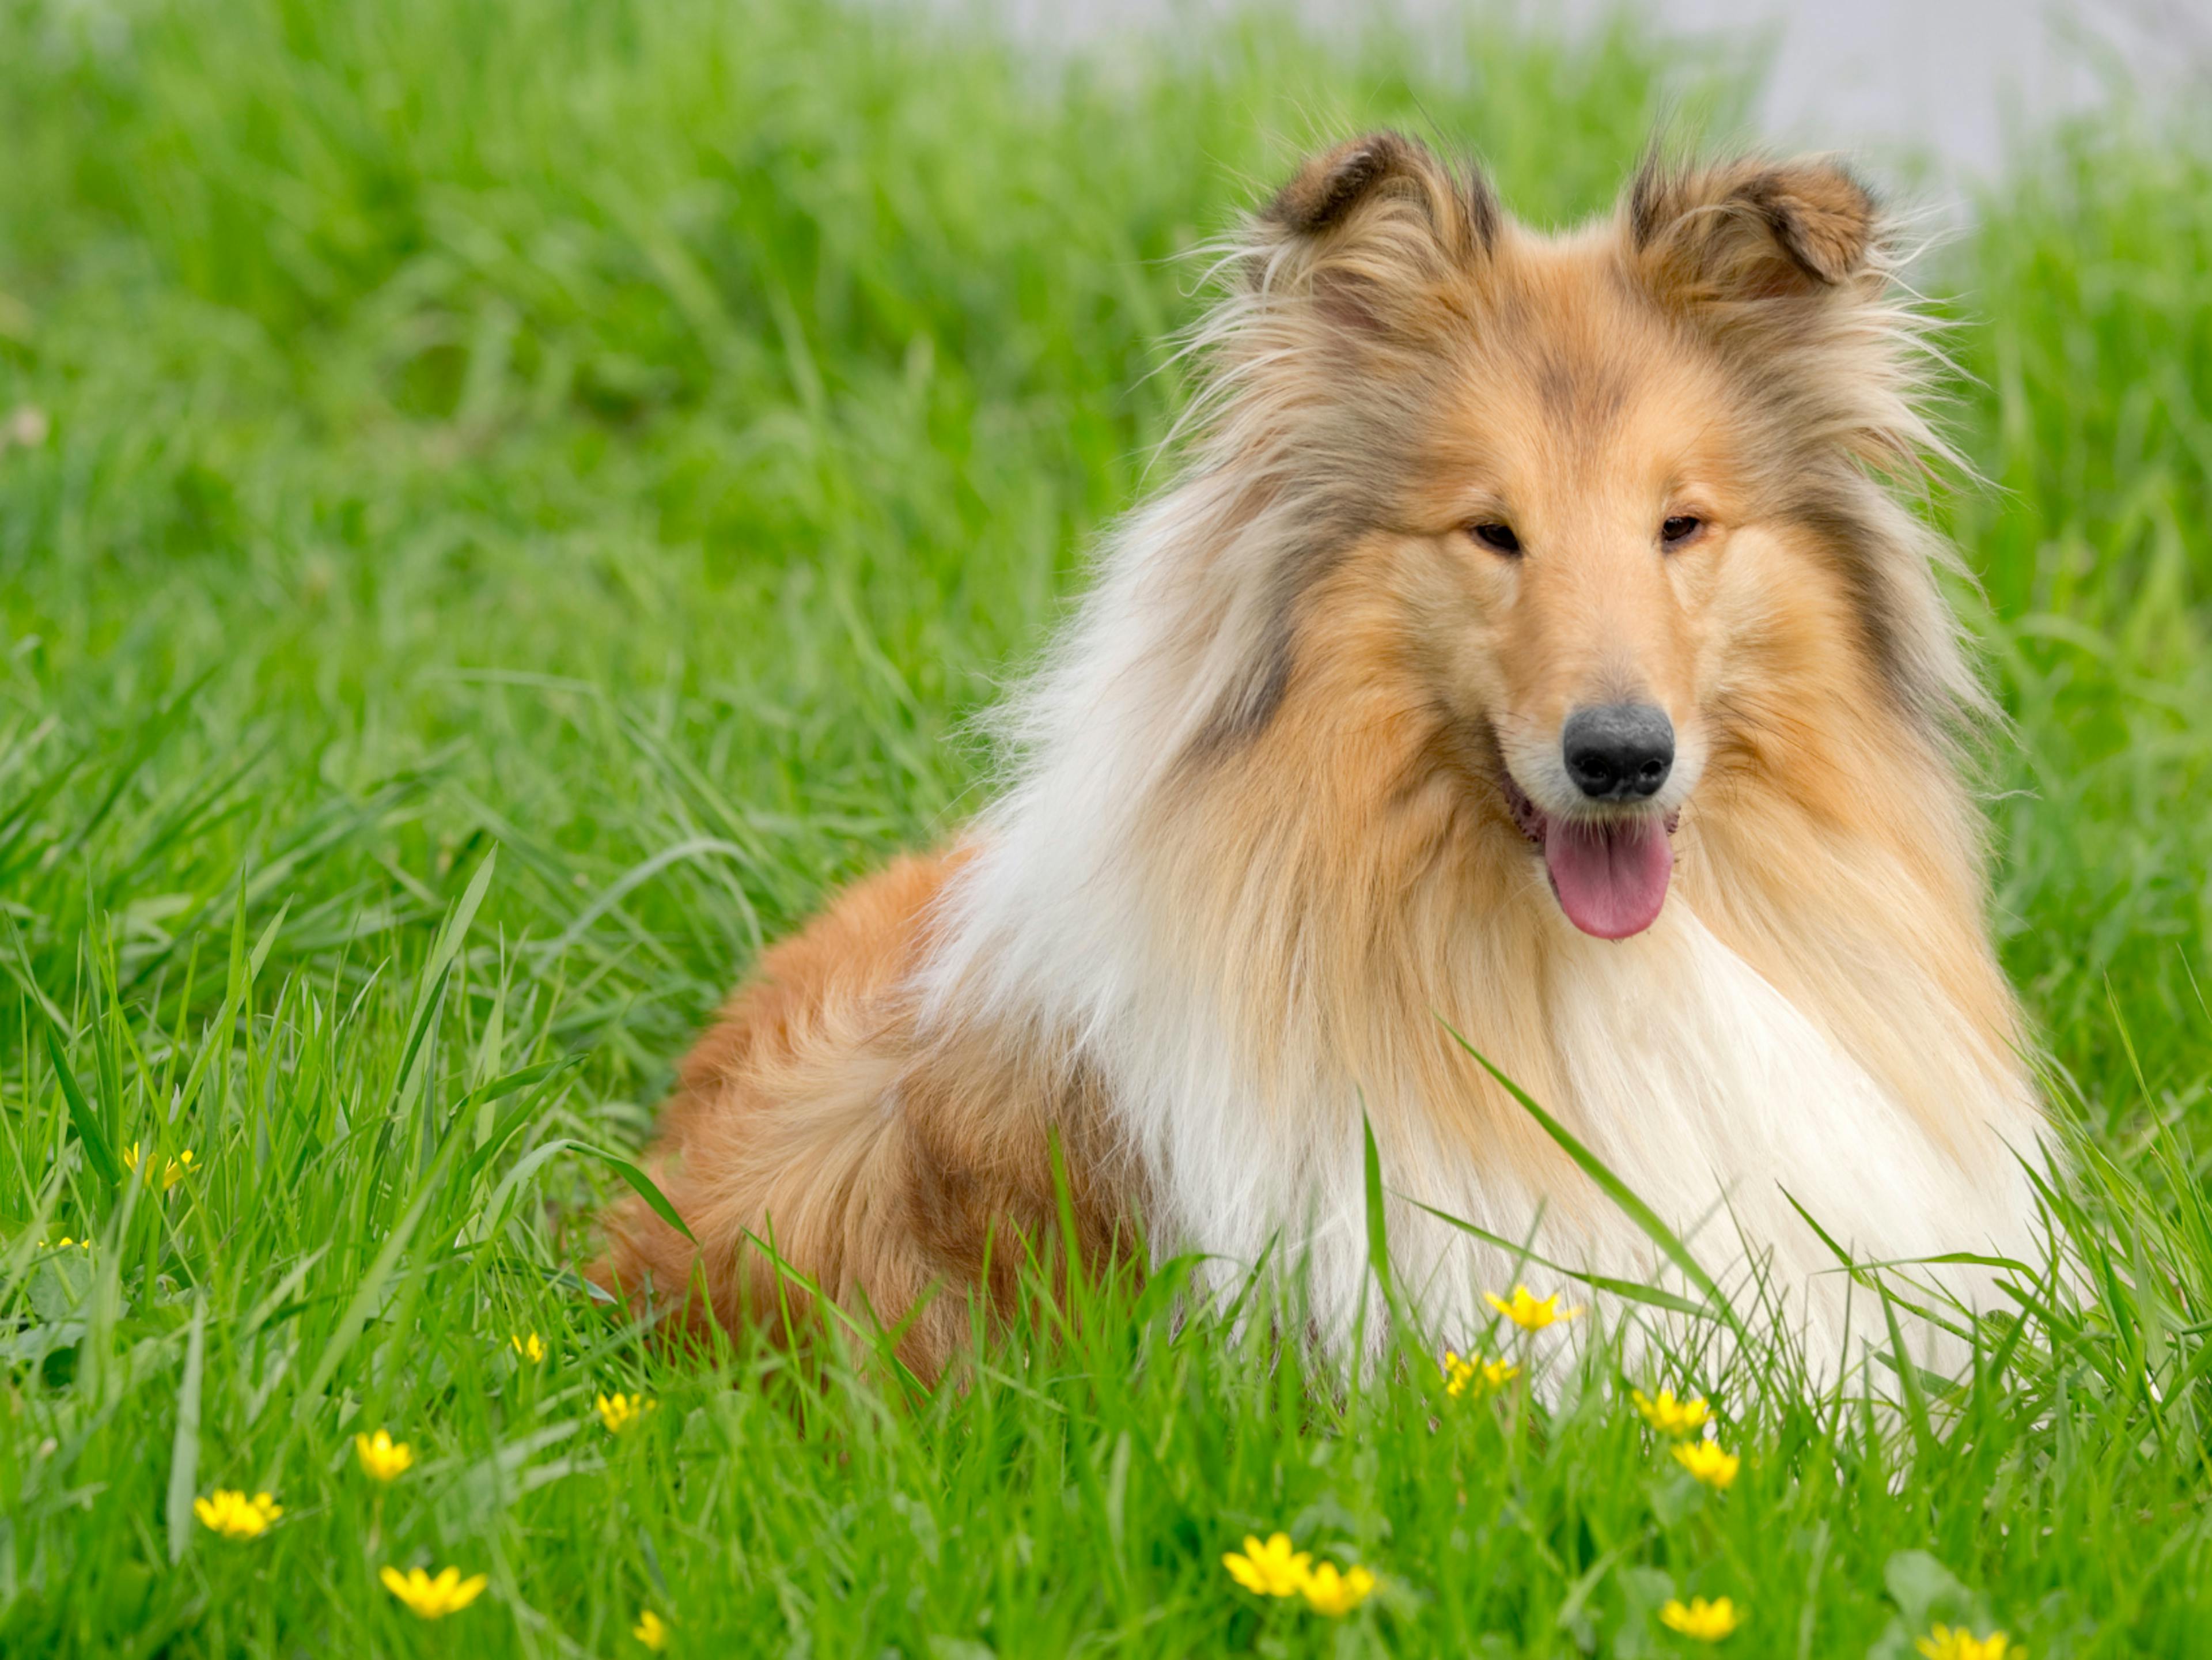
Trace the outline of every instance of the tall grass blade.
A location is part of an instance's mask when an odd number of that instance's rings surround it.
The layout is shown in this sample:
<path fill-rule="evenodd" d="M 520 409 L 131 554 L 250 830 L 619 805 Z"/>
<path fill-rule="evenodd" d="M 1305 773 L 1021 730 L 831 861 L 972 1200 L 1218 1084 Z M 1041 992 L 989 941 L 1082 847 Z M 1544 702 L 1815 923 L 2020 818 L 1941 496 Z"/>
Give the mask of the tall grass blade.
<path fill-rule="evenodd" d="M 1706 1298 L 1711 1307 L 1741 1338 L 1749 1335 L 1722 1289 L 1674 1233 L 1638 1195 L 1528 1095 L 1469 1043 L 1448 1020 L 1441 1022 L 1454 1040 L 1488 1073 L 1613 1202 L 1638 1226 Z"/>
<path fill-rule="evenodd" d="M 195 1297 L 193 1310 L 188 1328 L 183 1371 L 177 1391 L 176 1425 L 173 1438 L 166 1506 L 168 1560 L 173 1565 L 181 1561 L 191 1543 L 194 1522 L 193 1502 L 197 1489 L 201 1420 L 201 1400 L 208 1300 L 204 1292 Z"/>
<path fill-rule="evenodd" d="M 70 1067 L 58 1029 L 48 1016 L 44 1022 L 46 1044 L 59 1085 L 65 1098 L 70 1121 L 94 1169 L 110 1187 L 119 1186 L 123 1171 L 98 1116 L 88 1104 Z"/>

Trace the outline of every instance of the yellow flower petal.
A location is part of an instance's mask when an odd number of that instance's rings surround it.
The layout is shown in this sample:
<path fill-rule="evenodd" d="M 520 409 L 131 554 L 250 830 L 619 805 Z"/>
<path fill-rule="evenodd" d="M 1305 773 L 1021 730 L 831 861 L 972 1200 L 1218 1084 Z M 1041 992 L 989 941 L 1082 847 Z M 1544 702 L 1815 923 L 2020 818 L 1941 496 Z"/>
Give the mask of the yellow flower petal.
<path fill-rule="evenodd" d="M 1725 1452 L 1716 1442 L 1701 1440 L 1676 1444 L 1672 1450 L 1673 1458 L 1698 1481 L 1717 1489 L 1726 1489 L 1735 1481 L 1741 1467 L 1741 1456 Z"/>
<path fill-rule="evenodd" d="M 194 1162 L 194 1153 L 188 1149 L 164 1163 L 160 1177 L 160 1185 L 163 1192 L 173 1188 L 189 1171 Z M 122 1151 L 121 1157 L 125 1167 L 134 1171 L 138 1171 L 142 1156 L 141 1144 L 135 1140 Z"/>
<path fill-rule="evenodd" d="M 457 1567 L 448 1566 L 434 1578 L 418 1566 L 404 1573 L 388 1565 L 380 1570 L 380 1579 L 391 1594 L 420 1618 L 434 1620 L 465 1608 L 487 1587 L 488 1576 L 479 1573 L 464 1579 Z"/>
<path fill-rule="evenodd" d="M 359 1462 L 365 1472 L 380 1482 L 389 1483 L 412 1466 L 414 1460 L 410 1444 L 393 1441 L 387 1429 L 380 1429 L 373 1435 L 357 1434 L 355 1443 Z"/>
<path fill-rule="evenodd" d="M 251 1539 L 263 1534 L 283 1511 L 267 1492 L 255 1494 L 250 1499 L 240 1491 L 217 1489 L 212 1495 L 193 1500 L 193 1513 L 204 1526 L 224 1537 L 235 1540 Z"/>
<path fill-rule="evenodd" d="M 595 1408 L 610 1433 L 620 1433 L 631 1423 L 658 1407 L 655 1402 L 641 1395 L 627 1395 L 618 1392 L 611 1395 L 601 1394 L 596 1399 Z"/>
<path fill-rule="evenodd" d="M 1662 1389 L 1656 1397 L 1648 1397 L 1640 1390 L 1632 1390 L 1632 1400 L 1638 1413 L 1656 1431 L 1672 1436 L 1686 1436 L 1703 1427 L 1711 1416 L 1710 1403 L 1703 1397 L 1679 1402 L 1671 1389 Z"/>
<path fill-rule="evenodd" d="M 1953 1628 L 1940 1624 L 1934 1626 L 1929 1634 L 1917 1640 L 1917 1651 L 1929 1660 L 2025 1660 L 2025 1651 L 2012 1645 L 2007 1633 L 2000 1630 L 1978 1639 L 1966 1627 Z"/>
<path fill-rule="evenodd" d="M 1698 1596 L 1686 1605 L 1677 1600 L 1670 1600 L 1660 1609 L 1660 1619 L 1668 1628 L 1696 1640 L 1714 1644 L 1726 1638 L 1742 1623 L 1742 1612 L 1726 1596 L 1711 1601 Z"/>
<path fill-rule="evenodd" d="M 653 1610 L 641 1611 L 638 1622 L 632 1629 L 632 1635 L 644 1647 L 656 1652 L 663 1651 L 667 1645 L 668 1627 Z"/>
<path fill-rule="evenodd" d="M 1278 1531 L 1264 1543 L 1253 1535 L 1244 1538 L 1244 1554 L 1228 1553 L 1222 1557 L 1224 1566 L 1241 1586 L 1255 1594 L 1282 1597 L 1296 1595 L 1304 1584 L 1310 1560 L 1310 1553 L 1295 1552 L 1288 1535 Z"/>
<path fill-rule="evenodd" d="M 1524 1284 L 1516 1286 L 1510 1300 L 1486 1292 L 1485 1300 L 1522 1330 L 1534 1331 L 1543 1329 L 1559 1321 L 1571 1319 L 1584 1311 L 1580 1305 L 1563 1310 L 1559 1307 L 1559 1292 L 1539 1300 Z"/>
<path fill-rule="evenodd" d="M 1456 1398 L 1463 1395 L 1476 1377 L 1475 1364 L 1463 1359 L 1455 1352 L 1447 1351 L 1442 1365 L 1447 1395 Z"/>
<path fill-rule="evenodd" d="M 1484 1384 L 1495 1388 L 1519 1374 L 1519 1365 L 1504 1360 L 1486 1361 L 1479 1354 L 1464 1358 L 1454 1352 L 1447 1351 L 1443 1361 L 1445 1391 L 1448 1395 L 1456 1399 Z"/>
<path fill-rule="evenodd" d="M 1308 1604 L 1314 1611 L 1336 1618 L 1352 1611 L 1370 1595 L 1376 1583 L 1374 1575 L 1364 1566 L 1354 1566 L 1340 1573 L 1334 1563 L 1325 1561 L 1310 1571 L 1300 1587 Z"/>

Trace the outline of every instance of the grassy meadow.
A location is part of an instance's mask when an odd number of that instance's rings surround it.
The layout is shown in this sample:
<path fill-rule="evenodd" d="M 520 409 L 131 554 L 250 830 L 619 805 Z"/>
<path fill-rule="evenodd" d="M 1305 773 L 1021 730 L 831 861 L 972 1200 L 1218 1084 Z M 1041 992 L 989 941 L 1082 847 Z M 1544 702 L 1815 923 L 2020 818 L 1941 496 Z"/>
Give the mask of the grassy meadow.
<path fill-rule="evenodd" d="M 2212 127 L 2095 120 L 2034 134 L 1922 277 L 1957 326 L 1948 425 L 1978 474 L 1933 495 L 1981 585 L 1960 593 L 2012 725 L 1986 745 L 2002 950 L 2050 1047 L 2056 1113 L 2079 1166 L 2052 1213 L 2087 1266 L 2080 1288 L 2029 1287 L 1959 1387 L 1890 1370 L 1830 1395 L 1774 1384 L 1770 1356 L 1622 1373 L 1598 1341 L 1545 1404 L 1516 1380 L 1449 1397 L 1421 1357 L 1347 1387 L 1175 1306 L 1175 1273 L 980 1344 L 964 1387 L 925 1395 L 888 1379 L 861 1332 L 794 1359 L 755 1340 L 674 1360 L 591 1304 L 574 1277 L 688 1037 L 756 952 L 849 877 L 959 824 L 987 767 L 968 724 L 1059 615 L 1090 538 L 1138 494 L 1183 392 L 1164 340 L 1196 307 L 1190 252 L 1318 137 L 1386 121 L 1479 149 L 1524 216 L 1558 222 L 1605 206 L 1656 124 L 1730 131 L 1754 64 L 1624 25 L 1571 43 L 1480 21 L 1448 52 L 1374 32 L 1355 50 L 1255 21 L 1099 60 L 1026 60 L 982 29 L 794 0 L 88 0 L 0 3 L 0 1651 L 16 1655 L 645 1655 L 641 1615 L 669 1653 L 716 1656 L 1670 1655 L 1704 1651 L 1657 1618 L 1668 1599 L 1729 1596 L 1746 1615 L 1719 1653 L 1905 1660 L 1935 1625 L 2009 1636 L 2039 1660 L 2212 1650 Z M 1221 1554 L 1273 1529 L 1380 1584 L 1342 1618 L 1239 1590 Z M 1711 1395 L 1741 1473 L 1723 1492 L 1686 1474 L 1625 1402 L 1660 1384 Z M 487 1576 L 473 1604 L 432 1622 L 383 1588 L 385 1567 Z M 218 1488 L 274 1495 L 275 1525 L 230 1539 L 194 1512 Z M 414 1458 L 387 1486 L 363 1469 L 353 1438 L 387 1426 Z M 657 1403 L 617 1434 L 595 1408 L 615 1393 Z"/>

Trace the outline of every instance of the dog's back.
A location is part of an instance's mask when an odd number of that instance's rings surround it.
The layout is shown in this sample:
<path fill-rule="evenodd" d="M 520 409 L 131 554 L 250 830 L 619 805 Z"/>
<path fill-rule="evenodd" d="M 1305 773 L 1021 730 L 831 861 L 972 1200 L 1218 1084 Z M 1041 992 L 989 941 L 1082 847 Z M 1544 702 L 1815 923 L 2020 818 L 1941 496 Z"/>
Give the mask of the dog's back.
<path fill-rule="evenodd" d="M 933 912 L 964 854 L 905 858 L 850 889 L 801 933 L 772 949 L 683 1064 L 650 1171 L 693 1234 L 688 1240 L 639 1201 L 628 1202 L 610 1219 L 610 1253 L 593 1274 L 603 1285 L 651 1298 L 682 1323 L 755 1322 L 802 1337 L 817 1319 L 810 1285 L 850 1310 L 901 1326 L 901 1359 L 922 1376 L 934 1376 L 971 1329 L 969 1288 L 1011 1297 L 1024 1268 L 1054 1256 L 1060 1199 L 1073 1204 L 1085 1248 L 1102 1263 L 1121 1249 L 1128 1222 L 1123 1184 L 1104 1175 L 1111 1156 L 1091 1132 L 1054 1139 L 1056 1127 L 1105 1122 L 1065 1067 L 1045 1071 L 1021 1046 L 922 1038 L 914 981 L 934 939 Z"/>

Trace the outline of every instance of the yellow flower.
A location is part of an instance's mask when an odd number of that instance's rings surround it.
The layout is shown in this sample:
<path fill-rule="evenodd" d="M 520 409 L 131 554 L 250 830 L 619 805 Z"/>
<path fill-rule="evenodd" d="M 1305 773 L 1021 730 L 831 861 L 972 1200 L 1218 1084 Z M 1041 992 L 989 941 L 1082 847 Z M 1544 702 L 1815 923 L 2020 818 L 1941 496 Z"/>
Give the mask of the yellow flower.
<path fill-rule="evenodd" d="M 601 1394 L 596 1397 L 596 1409 L 611 1433 L 620 1433 L 632 1422 L 657 1408 L 655 1402 L 641 1395 L 627 1395 L 618 1392 L 611 1395 Z"/>
<path fill-rule="evenodd" d="M 239 1540 L 254 1538 L 264 1533 L 283 1511 L 269 1493 L 258 1493 L 250 1499 L 240 1491 L 218 1489 L 210 1497 L 194 1499 L 193 1512 L 203 1525 L 228 1539 Z"/>
<path fill-rule="evenodd" d="M 65 1236 L 51 1248 L 46 1241 L 40 1241 L 40 1249 L 43 1250 L 47 1249 L 65 1250 L 74 1248 L 80 1249 L 88 1254 L 93 1247 L 93 1242 L 88 1239 L 79 1241 Z"/>
<path fill-rule="evenodd" d="M 1485 1362 L 1479 1354 L 1465 1358 L 1448 1350 L 1443 1359 L 1446 1394 L 1456 1399 L 1480 1383 L 1498 1387 L 1518 1374 L 1520 1367 L 1504 1360 Z"/>
<path fill-rule="evenodd" d="M 523 1359 L 533 1365 L 542 1363 L 550 1351 L 538 1333 L 532 1332 L 526 1335 L 520 1334 L 512 1335 L 510 1340 L 511 1347 Z"/>
<path fill-rule="evenodd" d="M 410 1468 L 415 1459 L 410 1444 L 393 1441 L 387 1429 L 380 1429 L 373 1435 L 357 1434 L 355 1443 L 360 1464 L 366 1473 L 380 1482 L 389 1483 Z"/>
<path fill-rule="evenodd" d="M 1356 1608 L 1374 1590 L 1376 1578 L 1364 1567 L 1355 1566 L 1340 1574 L 1334 1563 L 1325 1561 L 1308 1573 L 1300 1588 L 1309 1606 L 1316 1613 L 1339 1617 Z"/>
<path fill-rule="evenodd" d="M 1965 1627 L 1954 1629 L 1940 1624 L 1934 1626 L 1929 1635 L 1917 1639 L 1916 1648 L 1928 1660 L 2025 1660 L 2026 1651 L 2012 1646 L 2006 1633 L 1999 1631 L 1978 1640 Z"/>
<path fill-rule="evenodd" d="M 1579 1306 L 1560 1310 L 1559 1292 L 1542 1299 L 1536 1298 L 1524 1285 L 1516 1285 L 1510 1301 L 1488 1292 L 1484 1293 L 1486 1301 L 1524 1331 L 1539 1331 L 1561 1320 L 1574 1318 L 1584 1310 Z"/>
<path fill-rule="evenodd" d="M 1263 1544 L 1255 1535 L 1246 1535 L 1243 1554 L 1224 1554 L 1222 1563 L 1239 1584 L 1256 1595 L 1285 1597 L 1297 1594 L 1307 1582 L 1310 1561 L 1310 1553 L 1294 1553 L 1289 1535 L 1278 1531 Z"/>
<path fill-rule="evenodd" d="M 1730 1486 L 1739 1472 L 1741 1456 L 1725 1452 L 1716 1442 L 1701 1440 L 1675 1445 L 1672 1450 L 1673 1457 L 1698 1481 L 1717 1489 L 1724 1489 Z"/>
<path fill-rule="evenodd" d="M 1669 1629 L 1701 1642 L 1716 1643 L 1729 1636 L 1742 1622 L 1743 1614 L 1726 1596 L 1710 1602 L 1703 1596 L 1696 1596 L 1686 1606 L 1679 1600 L 1669 1600 L 1660 1608 L 1660 1619 Z"/>
<path fill-rule="evenodd" d="M 434 1578 L 418 1566 L 404 1575 L 388 1564 L 380 1572 L 380 1579 L 389 1591 L 418 1617 L 433 1620 L 465 1608 L 486 1588 L 487 1576 L 480 1573 L 464 1579 L 457 1567 L 448 1566 Z"/>
<path fill-rule="evenodd" d="M 1711 1407 L 1705 1397 L 1679 1402 L 1671 1389 L 1662 1389 L 1656 1398 L 1648 1397 L 1640 1390 L 1632 1390 L 1632 1399 L 1638 1411 L 1650 1426 L 1665 1434 L 1680 1438 L 1700 1429 L 1711 1417 Z"/>
<path fill-rule="evenodd" d="M 163 1191 L 172 1189 L 188 1173 L 194 1161 L 194 1153 L 190 1150 L 185 1150 L 178 1157 L 166 1161 L 160 1179 L 160 1184 Z M 141 1157 L 140 1144 L 134 1140 L 122 1153 L 123 1163 L 133 1171 L 137 1170 Z"/>
<path fill-rule="evenodd" d="M 668 1627 L 652 1609 L 641 1611 L 638 1622 L 633 1628 L 632 1634 L 639 1643 L 647 1649 L 658 1652 L 665 1649 L 668 1637 Z"/>

